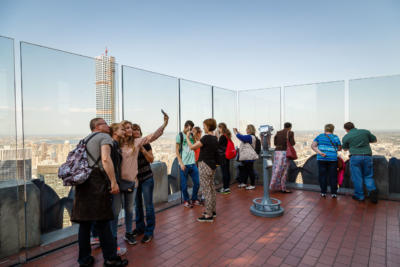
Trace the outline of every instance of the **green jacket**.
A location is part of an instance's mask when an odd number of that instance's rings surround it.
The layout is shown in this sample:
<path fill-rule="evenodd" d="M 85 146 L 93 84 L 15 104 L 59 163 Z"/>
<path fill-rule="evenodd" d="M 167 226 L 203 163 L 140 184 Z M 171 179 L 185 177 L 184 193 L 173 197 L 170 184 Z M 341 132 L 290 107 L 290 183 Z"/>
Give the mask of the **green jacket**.
<path fill-rule="evenodd" d="M 343 149 L 349 149 L 351 155 L 372 155 L 372 151 L 369 143 L 373 143 L 377 141 L 377 140 L 376 136 L 371 133 L 370 131 L 362 129 L 357 129 L 355 128 L 351 130 L 342 138 Z"/>

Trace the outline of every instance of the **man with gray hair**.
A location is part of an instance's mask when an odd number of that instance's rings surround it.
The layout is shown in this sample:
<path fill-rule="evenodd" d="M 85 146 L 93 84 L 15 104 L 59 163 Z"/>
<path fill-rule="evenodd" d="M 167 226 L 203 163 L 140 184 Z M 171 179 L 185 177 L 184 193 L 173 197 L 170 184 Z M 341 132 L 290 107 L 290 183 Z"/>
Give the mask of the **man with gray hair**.
<path fill-rule="evenodd" d="M 91 255 L 90 235 L 92 223 L 99 237 L 104 259 L 104 266 L 127 266 L 128 260 L 123 260 L 118 256 L 115 241 L 111 232 L 110 221 L 114 218 L 112 207 L 112 194 L 119 194 L 119 188 L 115 176 L 114 166 L 110 154 L 111 150 L 111 146 L 113 142 L 109 134 L 109 127 L 103 118 L 95 118 L 90 121 L 90 128 L 92 132 L 85 139 L 89 166 L 93 169 L 89 177 L 84 183 L 80 184 L 75 187 L 75 195 L 71 217 L 71 221 L 79 223 L 79 229 L 78 238 L 79 250 L 78 263 L 82 266 L 92 266 L 95 260 Z"/>

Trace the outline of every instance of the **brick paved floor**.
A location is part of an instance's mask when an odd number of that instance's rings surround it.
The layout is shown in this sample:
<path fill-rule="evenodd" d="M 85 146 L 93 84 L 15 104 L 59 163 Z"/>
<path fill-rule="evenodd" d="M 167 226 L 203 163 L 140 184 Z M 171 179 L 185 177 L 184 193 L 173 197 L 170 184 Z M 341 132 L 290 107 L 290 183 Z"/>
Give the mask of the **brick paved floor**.
<path fill-rule="evenodd" d="M 291 194 L 274 194 L 274 197 L 281 199 L 285 210 L 284 216 L 272 219 L 253 216 L 249 211 L 252 199 L 262 195 L 262 187 L 258 187 L 256 191 L 248 191 L 236 189 L 229 195 L 219 195 L 217 199 L 217 217 L 214 223 L 200 223 L 196 221 L 203 208 L 186 209 L 180 206 L 169 209 L 156 215 L 157 223 L 154 240 L 150 243 L 133 246 L 126 245 L 120 237 L 120 245 L 130 247 L 126 256 L 130 262 L 129 266 L 299 266 L 400 266 L 400 241 L 399 222 L 400 202 L 380 201 L 377 206 L 367 202 L 359 203 L 346 196 L 340 196 L 336 199 L 320 199 L 318 192 L 296 191 Z M 76 266 L 77 245 L 73 245 L 26 264 L 26 266 Z M 96 249 L 92 252 L 96 259 L 96 266 L 102 266 L 103 261 L 100 249 Z M 120 236 L 124 233 L 121 226 Z"/>

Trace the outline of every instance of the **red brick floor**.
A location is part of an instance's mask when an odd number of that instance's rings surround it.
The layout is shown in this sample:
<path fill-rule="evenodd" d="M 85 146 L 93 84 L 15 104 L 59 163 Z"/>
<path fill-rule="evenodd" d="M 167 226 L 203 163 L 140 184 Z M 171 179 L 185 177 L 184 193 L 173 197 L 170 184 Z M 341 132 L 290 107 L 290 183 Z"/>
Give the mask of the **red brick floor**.
<path fill-rule="evenodd" d="M 219 195 L 217 199 L 217 217 L 214 223 L 200 223 L 195 220 L 201 214 L 202 208 L 187 209 L 180 206 L 169 209 L 156 215 L 157 223 L 154 239 L 150 244 L 140 244 L 130 247 L 126 256 L 130 262 L 129 266 L 290 266 L 400 266 L 400 241 L 399 222 L 400 202 L 380 201 L 377 206 L 367 202 L 359 203 L 346 196 L 340 196 L 336 199 L 321 199 L 316 192 L 296 191 L 291 194 L 275 194 L 274 197 L 281 199 L 285 210 L 284 216 L 277 218 L 262 218 L 253 216 L 249 211 L 252 199 L 262 195 L 262 187 L 258 187 L 256 191 L 249 191 L 234 189 L 231 195 Z M 73 245 L 26 264 L 26 266 L 76 266 L 77 245 Z M 95 249 L 93 253 L 96 259 L 96 266 L 102 266 L 103 261 L 100 249 Z M 120 238 L 122 246 L 128 246 Z M 124 233 L 121 227 L 120 237 Z"/>

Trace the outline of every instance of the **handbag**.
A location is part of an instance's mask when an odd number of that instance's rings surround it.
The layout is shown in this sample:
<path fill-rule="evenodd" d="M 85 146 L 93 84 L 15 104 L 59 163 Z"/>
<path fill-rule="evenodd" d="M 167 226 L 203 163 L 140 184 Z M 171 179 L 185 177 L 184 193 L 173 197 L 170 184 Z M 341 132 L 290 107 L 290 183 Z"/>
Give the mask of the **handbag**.
<path fill-rule="evenodd" d="M 337 155 L 338 159 L 337 161 L 338 165 L 338 169 L 340 170 L 343 169 L 344 166 L 343 165 L 344 162 L 343 159 L 341 159 L 339 155 Z M 337 154 L 338 151 L 337 148 L 329 136 L 330 135 L 325 134 L 328 138 L 330 142 L 334 148 Z"/>
<path fill-rule="evenodd" d="M 251 144 L 247 143 L 241 142 L 239 149 L 239 161 L 246 161 L 257 160 L 259 157 L 255 150 L 255 148 Z M 252 136 L 252 144 L 255 144 L 255 138 L 256 137 Z"/>
<path fill-rule="evenodd" d="M 291 160 L 296 160 L 298 157 L 296 151 L 292 145 L 289 140 L 289 130 L 287 133 L 287 139 L 286 141 L 287 145 L 286 154 L 286 158 L 290 159 Z"/>
<path fill-rule="evenodd" d="M 122 179 L 118 179 L 118 182 L 117 180 L 119 186 L 120 192 L 127 192 L 129 193 L 134 191 L 135 187 L 135 182 L 130 181 L 126 180 Z"/>

